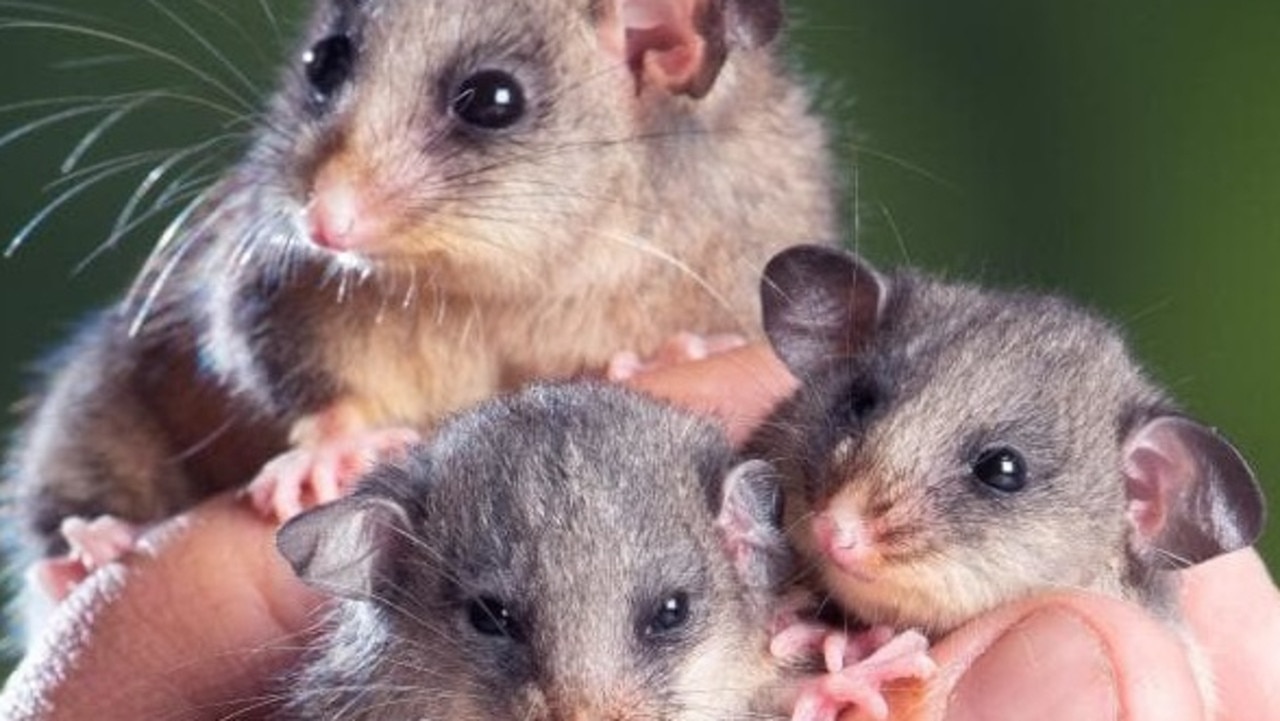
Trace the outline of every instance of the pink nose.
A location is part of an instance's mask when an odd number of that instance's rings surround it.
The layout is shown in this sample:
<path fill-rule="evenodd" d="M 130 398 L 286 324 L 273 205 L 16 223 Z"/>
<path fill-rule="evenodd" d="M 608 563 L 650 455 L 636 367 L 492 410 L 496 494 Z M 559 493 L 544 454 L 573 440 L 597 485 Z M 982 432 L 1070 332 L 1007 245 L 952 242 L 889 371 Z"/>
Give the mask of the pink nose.
<path fill-rule="evenodd" d="M 322 176 L 317 182 L 306 208 L 306 217 L 311 240 L 318 246 L 337 251 L 354 250 L 368 242 L 361 221 L 363 213 L 361 196 L 350 183 L 340 179 L 336 180 L 328 179 Z"/>
<path fill-rule="evenodd" d="M 856 514 L 843 514 L 830 510 L 816 516 L 812 524 L 812 532 L 818 549 L 838 567 L 847 573 L 859 576 L 872 575 L 879 558 L 874 531 Z"/>

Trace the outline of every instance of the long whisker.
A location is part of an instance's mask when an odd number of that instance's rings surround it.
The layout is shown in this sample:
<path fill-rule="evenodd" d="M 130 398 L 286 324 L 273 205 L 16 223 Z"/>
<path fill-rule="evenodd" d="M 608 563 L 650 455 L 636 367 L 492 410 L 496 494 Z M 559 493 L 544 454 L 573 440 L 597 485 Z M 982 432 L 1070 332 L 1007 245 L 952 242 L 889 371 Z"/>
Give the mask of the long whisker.
<path fill-rule="evenodd" d="M 275 14 L 271 9 L 267 0 L 258 0 L 258 4 L 272 29 L 278 43 L 283 43 L 283 33 L 279 22 Z"/>
<path fill-rule="evenodd" d="M 5 134 L 0 136 L 0 148 L 36 131 L 64 121 L 91 114 L 101 112 L 105 106 L 101 103 L 76 107 L 47 115 L 19 126 Z"/>
<path fill-rule="evenodd" d="M 211 74 L 167 51 L 128 37 L 95 28 L 50 21 L 26 20 L 17 19 L 0 22 L 0 31 L 13 30 L 40 30 L 99 39 L 133 49 L 163 61 L 188 72 L 223 94 L 246 111 L 253 110 L 253 104 L 226 84 Z"/>
<path fill-rule="evenodd" d="M 94 23 L 101 22 L 99 17 L 84 12 L 62 7 L 51 6 L 46 2 L 25 2 L 18 0 L 0 0 L 0 8 L 19 11 L 25 13 L 33 13 L 78 20 L 83 22 Z"/>
<path fill-rule="evenodd" d="M 230 14 L 207 0 L 193 0 L 207 12 L 217 17 L 243 37 L 252 37 L 252 33 L 241 23 Z M 252 43 L 253 48 L 258 57 L 265 62 L 270 61 L 263 49 L 263 45 L 259 43 Z M 274 17 L 269 16 L 268 21 L 272 27 L 277 45 L 282 39 L 279 33 L 279 29 L 274 22 Z"/>
<path fill-rule="evenodd" d="M 197 209 L 201 208 L 213 189 L 207 189 L 195 196 L 169 225 L 153 249 L 139 276 L 139 280 L 150 276 L 150 270 L 169 250 L 175 240 L 179 241 L 168 260 L 151 281 L 146 292 L 142 297 L 128 332 L 131 338 L 140 332 L 169 277 L 175 272 L 188 250 L 194 243 L 195 232 L 181 234 L 187 222 Z M 136 283 L 130 290 L 124 301 L 125 307 L 131 307 L 138 299 L 141 283 Z M 211 211 L 197 228 L 206 227 L 218 218 L 222 207 Z"/>
<path fill-rule="evenodd" d="M 197 191 L 190 189 L 185 193 L 172 195 L 166 203 L 153 206 L 143 213 L 136 216 L 127 224 L 116 230 L 102 242 L 73 268 L 73 275 L 81 273 L 93 262 L 104 253 L 116 247 L 120 239 L 136 228 L 157 217 L 167 212 L 174 206 L 196 196 Z"/>
<path fill-rule="evenodd" d="M 19 250 L 29 237 L 53 212 L 66 203 L 107 178 L 117 175 L 147 161 L 146 159 L 139 159 L 134 162 L 118 163 L 96 174 L 90 176 L 67 190 L 52 200 L 13 236 L 4 253 L 4 257 L 11 257 Z"/>
<path fill-rule="evenodd" d="M 193 156 L 207 151 L 221 144 L 236 140 L 238 136 L 225 134 L 214 137 L 173 154 L 168 159 L 154 167 L 140 183 L 120 212 L 108 240 L 112 240 L 121 236 L 121 230 L 129 221 L 139 204 L 163 177 L 179 163 Z"/>
<path fill-rule="evenodd" d="M 257 97 L 259 90 L 249 78 L 222 52 L 209 42 L 207 38 L 199 32 L 180 16 L 175 13 L 158 0 L 146 0 L 151 6 L 164 15 L 172 22 L 178 26 L 190 37 L 209 53 L 217 62 L 229 71 L 233 78 L 248 90 L 250 97 Z"/>
<path fill-rule="evenodd" d="M 63 71 L 76 71 L 128 64 L 139 60 L 137 55 L 130 53 L 122 53 L 108 54 L 104 53 L 96 55 L 70 58 L 56 62 L 51 67 L 56 70 Z"/>
<path fill-rule="evenodd" d="M 109 129 L 117 124 L 133 111 L 152 100 L 155 96 L 147 95 L 141 95 L 125 103 L 115 110 L 109 113 L 85 134 L 63 161 L 60 167 L 60 172 L 65 173 L 71 172 L 83 157 L 91 148 Z"/>
<path fill-rule="evenodd" d="M 165 156 L 166 150 L 147 150 L 104 160 L 94 164 L 80 168 L 59 177 L 43 186 L 44 192 L 50 192 L 76 184 L 109 168 L 124 168 L 133 167 Z"/>

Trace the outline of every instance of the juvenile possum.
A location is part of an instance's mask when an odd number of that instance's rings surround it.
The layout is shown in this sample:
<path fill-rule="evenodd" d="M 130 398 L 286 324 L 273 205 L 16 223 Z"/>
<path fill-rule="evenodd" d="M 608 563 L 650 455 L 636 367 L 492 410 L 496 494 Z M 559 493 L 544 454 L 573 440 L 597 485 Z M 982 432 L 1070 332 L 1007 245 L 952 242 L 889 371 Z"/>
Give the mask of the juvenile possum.
<path fill-rule="evenodd" d="M 429 426 L 444 413 L 534 378 L 564 377 L 600 367 L 621 348 L 648 352 L 677 331 L 759 333 L 754 281 L 772 251 L 802 239 L 833 236 L 834 196 L 821 123 L 809 113 L 807 93 L 783 69 L 774 49 L 784 14 L 779 0 L 317 0 L 304 40 L 246 155 L 167 231 L 130 293 L 72 341 L 13 442 L 8 467 L 32 550 L 48 557 L 68 550 L 58 526 L 66 517 L 108 514 L 136 523 L 162 518 L 220 489 L 241 485 L 290 445 L 312 450 L 376 428 Z"/>
<path fill-rule="evenodd" d="M 535 385 L 512 397 L 491 400 L 445 421 L 427 445 L 415 446 L 404 460 L 383 462 L 361 481 L 353 495 L 295 516 L 278 534 L 279 548 L 305 582 L 337 596 L 330 626 L 301 674 L 289 682 L 292 703 L 285 718 L 404 719 L 750 719 L 787 716 L 777 705 L 789 671 L 769 656 L 767 625 L 775 591 L 790 573 L 790 552 L 780 528 L 781 492 L 771 468 L 759 461 L 739 462 L 721 433 L 707 422 L 615 386 L 585 384 Z"/>
<path fill-rule="evenodd" d="M 777 464 L 785 479 L 793 540 L 817 569 L 820 584 L 846 611 L 870 623 L 943 634 L 975 615 L 1013 599 L 1060 586 L 1088 589 L 1139 602 L 1170 621 L 1176 619 L 1171 571 L 1253 543 L 1263 528 L 1265 504 L 1251 470 L 1230 442 L 1179 412 L 1168 395 L 1143 375 L 1115 326 L 1061 298 L 991 290 L 935 280 L 908 269 L 885 275 L 840 250 L 803 246 L 785 251 L 769 263 L 762 284 L 765 329 L 775 349 L 803 385 L 753 442 L 755 452 Z"/>

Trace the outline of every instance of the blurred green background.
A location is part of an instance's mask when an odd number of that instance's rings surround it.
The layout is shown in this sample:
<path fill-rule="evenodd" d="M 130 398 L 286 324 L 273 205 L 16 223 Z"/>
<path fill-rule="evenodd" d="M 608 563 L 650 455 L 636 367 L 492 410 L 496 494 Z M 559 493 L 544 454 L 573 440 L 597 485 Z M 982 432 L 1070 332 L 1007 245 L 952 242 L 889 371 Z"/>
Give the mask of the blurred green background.
<path fill-rule="evenodd" d="M 810 0 L 792 3 L 795 52 L 840 137 L 849 199 L 851 242 L 880 265 L 911 262 L 950 275 L 1068 292 L 1124 322 L 1147 365 L 1202 419 L 1224 429 L 1250 459 L 1274 500 L 1280 459 L 1272 415 L 1280 406 L 1280 332 L 1275 315 L 1280 309 L 1280 3 L 1106 2 L 1099 0 L 1047 3 L 935 0 Z M 111 247 L 101 248 L 147 165 L 114 176 L 103 162 L 143 152 L 180 148 L 246 127 L 231 95 L 258 96 L 272 84 L 272 66 L 290 51 L 287 29 L 302 3 L 249 0 L 19 3 L 0 0 L 0 235 L 11 238 L 53 205 L 46 219 L 0 266 L 0 401 L 18 400 L 37 358 L 57 345 L 84 312 L 121 291 L 163 224 L 144 223 Z M 67 176 L 59 170 L 85 134 L 111 115 L 108 107 L 43 125 L 38 119 L 86 105 L 86 98 L 159 89 L 197 96 L 214 105 L 158 97 L 107 129 Z M 149 196 L 148 204 L 186 167 L 193 182 L 214 168 L 183 165 L 166 175 Z M 1280 563 L 1280 535 L 1273 528 L 1263 542 L 1273 569 Z M 231 59 L 224 65 L 188 28 Z M 110 177 L 61 197 L 102 172 Z M 224 160 L 235 155 L 233 137 L 222 147 Z"/>

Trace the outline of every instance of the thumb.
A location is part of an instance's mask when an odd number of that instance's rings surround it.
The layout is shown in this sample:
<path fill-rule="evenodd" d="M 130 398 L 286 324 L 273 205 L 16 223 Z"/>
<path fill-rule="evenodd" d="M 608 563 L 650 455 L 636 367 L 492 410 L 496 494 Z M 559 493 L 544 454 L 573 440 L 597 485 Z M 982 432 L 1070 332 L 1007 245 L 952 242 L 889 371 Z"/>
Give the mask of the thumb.
<path fill-rule="evenodd" d="M 940 667 L 939 675 L 925 690 L 891 696 L 895 718 L 958 721 L 1010 718 L 1034 718 L 1040 721 L 1070 720 L 1199 721 L 1205 717 L 1186 643 L 1174 630 L 1137 606 L 1114 599 L 1075 592 L 1063 592 L 1014 603 L 984 615 L 939 641 L 932 652 Z"/>

